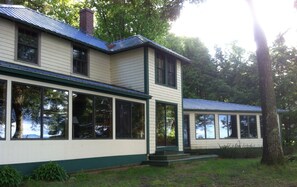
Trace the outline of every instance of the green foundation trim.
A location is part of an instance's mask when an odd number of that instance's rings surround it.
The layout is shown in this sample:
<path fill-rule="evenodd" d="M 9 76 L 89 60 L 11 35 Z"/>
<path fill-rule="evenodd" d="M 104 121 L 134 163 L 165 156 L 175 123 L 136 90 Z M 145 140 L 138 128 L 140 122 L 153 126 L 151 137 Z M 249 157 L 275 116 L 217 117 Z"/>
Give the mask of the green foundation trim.
<path fill-rule="evenodd" d="M 68 173 L 77 172 L 87 170 L 94 170 L 108 168 L 124 166 L 135 164 L 140 164 L 144 161 L 146 161 L 146 154 L 141 154 L 139 155 L 133 155 L 117 156 L 105 157 L 89 158 L 81 159 L 67 160 L 53 161 L 55 162 L 62 166 Z M 12 164 L 8 165 L 16 169 L 22 173 L 26 175 L 30 175 L 32 171 L 38 167 L 47 162 L 36 162 L 32 163 Z M 0 167 L 4 166 L 5 165 L 0 165 Z"/>

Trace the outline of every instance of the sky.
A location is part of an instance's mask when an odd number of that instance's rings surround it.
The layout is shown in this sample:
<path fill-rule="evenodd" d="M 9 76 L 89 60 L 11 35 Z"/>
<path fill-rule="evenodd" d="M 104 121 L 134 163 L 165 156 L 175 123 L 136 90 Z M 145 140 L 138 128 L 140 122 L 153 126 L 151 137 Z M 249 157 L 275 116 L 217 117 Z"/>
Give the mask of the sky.
<path fill-rule="evenodd" d="M 184 7 L 181 11 L 180 17 L 176 21 L 172 23 L 171 32 L 178 36 L 198 37 L 209 49 L 213 49 L 215 45 L 223 47 L 236 40 L 238 44 L 250 51 L 254 51 L 256 47 L 254 42 L 253 33 L 253 24 L 251 14 L 246 0 L 206 0 L 204 3 L 194 4 L 185 3 Z M 273 41 L 279 33 L 287 33 L 284 35 L 288 45 L 297 46 L 297 9 L 294 8 L 294 0 L 254 0 L 254 5 L 258 20 L 264 31 L 267 37 L 268 45 L 272 45 Z"/>

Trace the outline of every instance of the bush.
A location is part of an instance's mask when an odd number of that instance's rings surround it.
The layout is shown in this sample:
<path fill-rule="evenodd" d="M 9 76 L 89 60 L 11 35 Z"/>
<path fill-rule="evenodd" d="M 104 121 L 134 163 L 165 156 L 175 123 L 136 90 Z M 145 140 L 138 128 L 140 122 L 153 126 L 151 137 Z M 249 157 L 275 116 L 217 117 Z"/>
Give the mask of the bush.
<path fill-rule="evenodd" d="M 68 178 L 68 176 L 66 172 L 61 166 L 54 162 L 49 162 L 42 165 L 35 170 L 33 171 L 32 178 L 36 180 L 51 181 L 66 181 Z"/>
<path fill-rule="evenodd" d="M 256 158 L 261 156 L 262 154 L 262 148 L 258 147 L 249 146 L 247 147 L 243 147 L 239 145 L 234 145 L 236 146 L 221 146 L 219 151 L 218 153 L 220 157 L 225 158 Z"/>
<path fill-rule="evenodd" d="M 15 186 L 19 186 L 22 182 L 22 178 L 23 178 L 20 172 L 19 172 L 15 169 L 9 166 L 5 166 L 1 168 L 0 169 L 0 187 Z"/>

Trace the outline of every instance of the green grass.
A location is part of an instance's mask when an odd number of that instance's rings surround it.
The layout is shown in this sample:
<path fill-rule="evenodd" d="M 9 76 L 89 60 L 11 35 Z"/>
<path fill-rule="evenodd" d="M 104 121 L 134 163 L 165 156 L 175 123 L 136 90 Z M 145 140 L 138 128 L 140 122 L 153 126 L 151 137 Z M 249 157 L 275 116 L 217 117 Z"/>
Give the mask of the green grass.
<path fill-rule="evenodd" d="M 168 167 L 161 167 L 141 166 L 122 169 L 108 170 L 102 171 L 95 173 L 81 173 L 73 174 L 67 182 L 51 182 L 31 181 L 29 180 L 24 183 L 24 186 L 37 186 L 44 187 L 48 186 L 59 187 L 59 186 L 63 187 L 67 186 L 76 187 L 82 186 L 87 187 L 103 187 L 107 186 L 128 187 L 139 186 L 143 187 L 158 186 L 162 187 L 167 186 L 173 186 L 180 187 L 184 186 L 188 187 L 192 186 L 199 187 L 213 186 L 217 187 L 226 186 L 234 186 L 238 187 L 243 186 L 258 186 L 281 187 L 286 186 L 290 187 L 297 186 L 297 161 L 290 162 L 283 166 L 273 167 L 260 165 L 259 159 L 217 159 L 215 160 L 193 161 Z"/>

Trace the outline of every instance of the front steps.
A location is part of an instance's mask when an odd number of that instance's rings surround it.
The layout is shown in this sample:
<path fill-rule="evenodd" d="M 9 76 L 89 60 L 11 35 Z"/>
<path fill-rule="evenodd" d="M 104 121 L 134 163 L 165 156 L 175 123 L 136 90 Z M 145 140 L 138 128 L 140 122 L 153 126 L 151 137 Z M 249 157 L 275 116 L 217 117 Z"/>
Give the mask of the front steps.
<path fill-rule="evenodd" d="M 149 156 L 149 160 L 144 162 L 144 164 L 147 164 L 153 166 L 169 166 L 174 164 L 188 161 L 197 160 L 213 159 L 219 157 L 216 155 L 193 155 L 177 152 L 173 152 L 161 151 L 163 152 L 158 152 Z"/>

